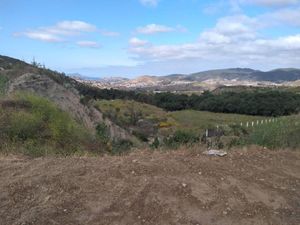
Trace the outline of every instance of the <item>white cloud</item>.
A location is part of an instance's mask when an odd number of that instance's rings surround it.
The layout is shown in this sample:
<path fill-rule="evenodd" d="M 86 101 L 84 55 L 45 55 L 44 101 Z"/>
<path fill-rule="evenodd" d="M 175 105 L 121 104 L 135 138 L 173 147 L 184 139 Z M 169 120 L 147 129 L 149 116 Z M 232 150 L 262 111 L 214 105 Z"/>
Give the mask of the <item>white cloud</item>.
<path fill-rule="evenodd" d="M 77 33 L 78 32 L 93 32 L 97 30 L 96 26 L 82 21 L 62 21 L 58 23 L 53 27 L 43 28 L 46 30 L 50 32 L 51 32 L 64 35 L 72 35 Z"/>
<path fill-rule="evenodd" d="M 38 40 L 46 42 L 61 42 L 65 40 L 63 39 L 58 36 L 54 34 L 49 33 L 41 31 L 30 31 L 28 32 L 24 32 L 23 35 L 29 38 L 32 39 Z M 16 36 L 22 35 L 23 34 L 16 34 Z"/>
<path fill-rule="evenodd" d="M 148 41 L 139 39 L 135 37 L 134 37 L 130 39 L 129 42 L 130 46 L 135 47 L 139 47 L 147 45 L 149 43 Z"/>
<path fill-rule="evenodd" d="M 284 65 L 292 65 L 299 64 L 300 60 L 300 33 L 295 35 L 283 36 L 276 38 L 262 38 L 259 32 L 263 26 L 257 18 L 251 18 L 243 15 L 220 18 L 215 27 L 202 32 L 198 41 L 173 45 L 157 45 L 150 43 L 146 45 L 141 45 L 137 46 L 131 45 L 128 50 L 134 59 L 146 62 L 159 62 L 179 60 L 186 61 L 193 59 L 202 63 L 222 65 L 234 64 L 243 66 L 252 65 L 261 65 L 261 63 Z"/>
<path fill-rule="evenodd" d="M 295 7 L 297 8 L 289 8 L 281 9 L 271 13 L 267 14 L 264 16 L 266 20 L 271 21 L 272 21 L 275 23 L 282 23 L 286 25 L 299 26 L 300 28 L 300 7 Z"/>
<path fill-rule="evenodd" d="M 29 38 L 38 40 L 46 42 L 58 42 L 67 41 L 68 37 L 75 36 L 77 36 L 85 33 L 100 32 L 101 35 L 106 36 L 116 36 L 120 34 L 118 33 L 99 29 L 94 25 L 83 21 L 79 21 L 75 20 L 76 21 L 61 21 L 52 26 L 45 27 L 41 27 L 23 32 L 16 33 L 13 35 L 18 36 L 24 36 Z"/>
<path fill-rule="evenodd" d="M 139 0 L 141 4 L 142 4 L 146 6 L 157 6 L 160 0 Z"/>
<path fill-rule="evenodd" d="M 144 34 L 149 34 L 164 33 L 176 31 L 176 29 L 174 28 L 163 25 L 155 24 L 151 24 L 147 25 L 143 27 L 138 27 L 136 30 L 137 33 Z M 182 29 L 181 27 L 180 29 Z"/>
<path fill-rule="evenodd" d="M 279 6 L 287 6 L 299 3 L 300 1 L 298 0 L 241 0 L 242 3 L 254 4 L 264 6 L 270 7 Z"/>
<path fill-rule="evenodd" d="M 120 35 L 120 33 L 111 31 L 103 30 L 101 30 L 99 31 L 101 35 L 109 37 L 116 37 Z"/>
<path fill-rule="evenodd" d="M 92 41 L 79 41 L 75 43 L 77 44 L 77 45 L 81 47 L 94 48 L 98 48 L 102 47 L 96 42 Z"/>

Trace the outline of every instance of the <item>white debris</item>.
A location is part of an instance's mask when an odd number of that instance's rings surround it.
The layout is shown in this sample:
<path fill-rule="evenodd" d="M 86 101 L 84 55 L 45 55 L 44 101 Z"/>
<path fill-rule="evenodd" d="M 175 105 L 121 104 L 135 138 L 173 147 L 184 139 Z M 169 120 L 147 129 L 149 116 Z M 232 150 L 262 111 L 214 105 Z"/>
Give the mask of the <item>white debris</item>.
<path fill-rule="evenodd" d="M 203 154 L 217 156 L 221 156 L 222 157 L 227 155 L 227 152 L 220 150 L 214 150 L 213 149 L 203 152 Z"/>

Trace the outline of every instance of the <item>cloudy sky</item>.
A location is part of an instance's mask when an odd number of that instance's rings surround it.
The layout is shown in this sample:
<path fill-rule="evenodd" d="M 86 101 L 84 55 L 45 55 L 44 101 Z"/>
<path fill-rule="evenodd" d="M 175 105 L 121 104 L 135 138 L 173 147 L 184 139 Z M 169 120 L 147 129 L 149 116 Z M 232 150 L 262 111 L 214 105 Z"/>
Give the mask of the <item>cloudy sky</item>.
<path fill-rule="evenodd" d="M 300 68 L 300 0 L 213 0 L 209 1 L 201 0 L 51 0 L 0 0 L 0 54 L 11 56 L 31 62 L 33 58 L 50 68 L 69 73 L 77 72 L 87 76 L 103 77 L 112 76 L 121 76 L 134 77 L 138 75 L 162 75 L 176 73 L 189 73 L 212 69 L 235 67 L 249 67 L 255 69 L 268 70 L 281 67 L 295 67 Z"/>

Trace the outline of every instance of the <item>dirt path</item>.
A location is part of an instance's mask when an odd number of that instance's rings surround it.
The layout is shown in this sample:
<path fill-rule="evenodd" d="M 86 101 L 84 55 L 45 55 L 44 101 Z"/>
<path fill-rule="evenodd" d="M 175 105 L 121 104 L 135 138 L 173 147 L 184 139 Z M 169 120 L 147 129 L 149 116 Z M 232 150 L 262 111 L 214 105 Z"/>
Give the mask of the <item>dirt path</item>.
<path fill-rule="evenodd" d="M 27 225 L 31 224 L 46 225 L 58 224 L 67 225 L 87 224 L 92 225 L 117 225 L 122 224 L 135 225 L 139 224 L 184 225 L 227 225 L 231 224 L 244 225 L 260 225 L 264 224 L 285 225 L 300 225 L 300 152 L 257 150 L 246 150 L 234 151 L 224 158 L 209 157 L 188 151 L 180 151 L 164 153 L 137 152 L 125 157 L 75 158 L 57 159 L 53 158 L 39 159 L 28 159 L 12 157 L 0 157 L 0 225 Z"/>

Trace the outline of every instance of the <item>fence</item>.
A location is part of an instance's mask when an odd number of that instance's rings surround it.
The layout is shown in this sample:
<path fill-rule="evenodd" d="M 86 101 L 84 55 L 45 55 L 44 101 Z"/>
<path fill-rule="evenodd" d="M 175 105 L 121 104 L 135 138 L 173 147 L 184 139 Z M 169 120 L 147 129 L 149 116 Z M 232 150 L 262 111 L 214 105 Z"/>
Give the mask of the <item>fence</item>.
<path fill-rule="evenodd" d="M 222 139 L 226 138 L 231 137 L 226 135 L 227 132 L 232 133 L 234 133 L 234 127 L 238 128 L 242 128 L 243 129 L 238 129 L 240 133 L 240 131 L 246 132 L 244 134 L 248 132 L 254 131 L 255 128 L 266 126 L 277 123 L 282 124 L 290 123 L 291 122 L 296 126 L 300 125 L 299 117 L 294 121 L 289 117 L 282 117 L 280 118 L 270 118 L 257 120 L 253 120 L 234 123 L 228 124 L 216 125 L 215 127 L 208 129 L 206 129 L 204 134 L 202 136 L 202 141 L 206 143 L 208 146 L 208 148 L 217 147 L 220 143 L 222 144 L 221 138 Z M 233 137 L 236 135 L 230 135 Z"/>

